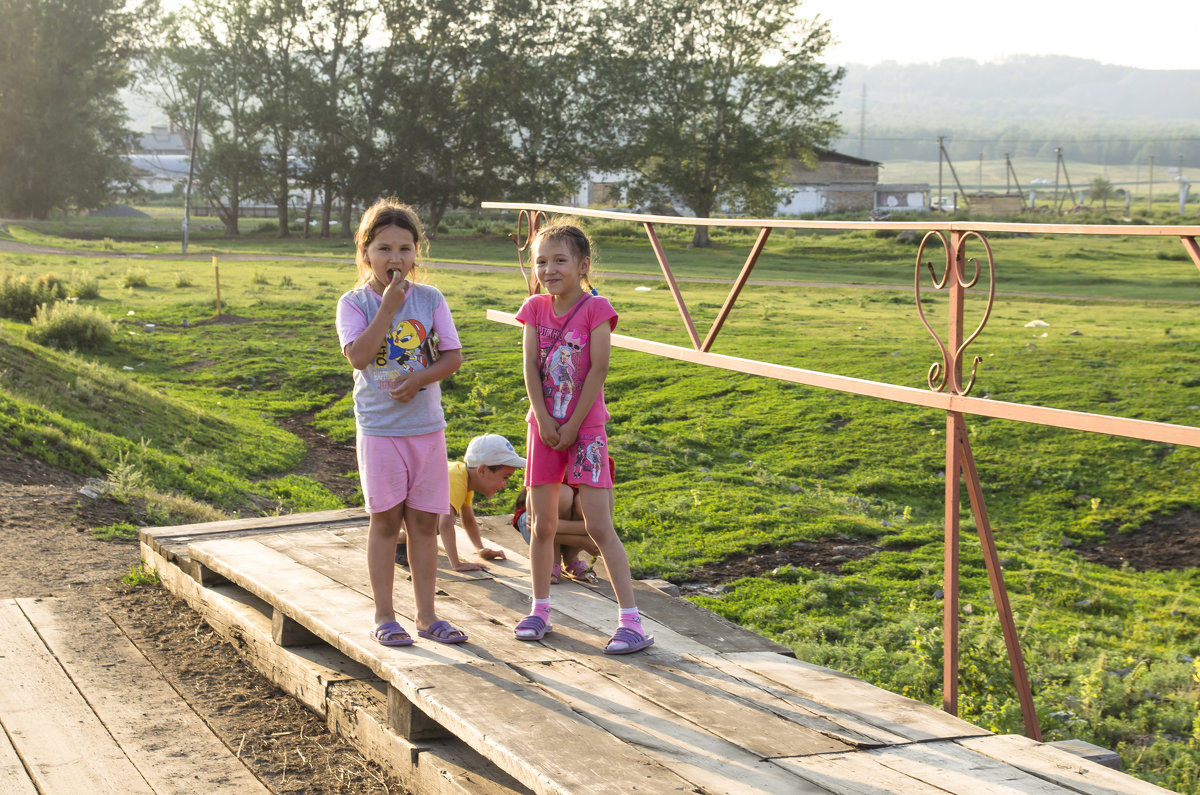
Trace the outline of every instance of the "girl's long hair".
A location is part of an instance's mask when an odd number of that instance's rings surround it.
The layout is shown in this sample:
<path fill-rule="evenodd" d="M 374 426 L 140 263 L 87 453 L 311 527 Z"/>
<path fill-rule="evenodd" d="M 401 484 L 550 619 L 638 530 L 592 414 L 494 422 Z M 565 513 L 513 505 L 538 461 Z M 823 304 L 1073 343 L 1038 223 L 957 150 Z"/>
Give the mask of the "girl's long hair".
<path fill-rule="evenodd" d="M 428 246 L 428 241 L 415 209 L 393 197 L 386 197 L 377 201 L 365 210 L 361 217 L 359 225 L 354 237 L 356 252 L 355 258 L 358 276 L 357 287 L 371 282 L 374 275 L 366 256 L 366 250 L 380 229 L 393 225 L 411 232 L 416 246 L 416 259 L 409 278 L 416 281 L 418 267 L 425 258 Z"/>

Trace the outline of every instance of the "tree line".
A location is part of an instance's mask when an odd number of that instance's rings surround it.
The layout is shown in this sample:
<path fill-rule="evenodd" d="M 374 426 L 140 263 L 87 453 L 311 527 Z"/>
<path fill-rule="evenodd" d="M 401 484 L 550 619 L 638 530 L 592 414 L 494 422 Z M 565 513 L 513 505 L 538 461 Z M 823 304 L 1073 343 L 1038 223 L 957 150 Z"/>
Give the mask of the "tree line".
<path fill-rule="evenodd" d="M 239 203 L 254 201 L 276 204 L 280 236 L 288 234 L 289 197 L 300 189 L 323 209 L 319 233 L 329 235 L 332 208 L 341 207 L 341 230 L 349 229 L 351 208 L 390 193 L 421 207 L 434 231 L 447 209 L 497 198 L 564 203 L 594 171 L 615 174 L 625 201 L 641 205 L 670 200 L 704 217 L 721 211 L 769 214 L 783 196 L 781 180 L 789 158 L 811 159 L 839 132 L 831 106 L 842 72 L 819 61 L 831 38 L 826 24 L 803 18 L 788 0 L 198 0 L 163 16 L 152 1 L 128 10 L 122 0 L 0 0 L 0 46 L 19 40 L 71 7 L 72 27 L 95 31 L 95 39 L 71 41 L 52 56 L 33 45 L 0 60 L 0 84 L 19 73 L 69 72 L 73 98 L 94 113 L 63 120 L 55 141 L 70 137 L 87 142 L 78 155 L 96 163 L 90 184 L 77 183 L 47 164 L 67 165 L 41 126 L 30 119 L 62 107 L 40 91 L 23 95 L 17 112 L 0 96 L 0 164 L 17 145 L 42 149 L 42 158 L 22 164 L 22 178 L 44 186 L 37 198 L 0 170 L 0 207 L 9 213 L 43 215 L 52 208 L 87 207 L 123 185 L 117 157 L 129 136 L 114 126 L 112 97 L 137 74 L 176 126 L 190 130 L 194 114 L 205 143 L 194 155 L 196 191 L 217 209 L 229 235 L 238 233 Z M 86 75 L 107 73 L 107 83 Z"/>

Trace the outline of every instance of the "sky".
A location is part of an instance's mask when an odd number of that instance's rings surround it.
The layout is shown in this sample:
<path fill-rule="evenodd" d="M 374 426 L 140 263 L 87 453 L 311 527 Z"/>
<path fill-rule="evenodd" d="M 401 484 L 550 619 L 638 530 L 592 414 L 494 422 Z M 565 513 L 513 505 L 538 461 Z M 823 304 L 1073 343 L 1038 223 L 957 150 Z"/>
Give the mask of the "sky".
<path fill-rule="evenodd" d="M 1144 0 L 1128 4 L 1058 0 L 1017 0 L 908 3 L 901 0 L 801 0 L 801 15 L 808 17 L 819 15 L 829 23 L 837 43 L 825 51 L 827 64 L 925 63 L 963 56 L 986 64 L 1015 55 L 1063 55 L 1146 69 L 1200 69 L 1200 0 Z"/>

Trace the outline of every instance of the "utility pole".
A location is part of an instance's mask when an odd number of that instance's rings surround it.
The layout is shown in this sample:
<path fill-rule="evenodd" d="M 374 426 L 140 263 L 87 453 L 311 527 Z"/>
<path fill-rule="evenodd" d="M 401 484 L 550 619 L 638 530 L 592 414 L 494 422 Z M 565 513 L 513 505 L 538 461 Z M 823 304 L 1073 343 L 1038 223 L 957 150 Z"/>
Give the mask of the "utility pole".
<path fill-rule="evenodd" d="M 943 144 L 944 138 L 940 135 L 937 140 L 939 151 L 938 186 L 938 192 L 935 201 L 940 210 L 943 196 L 943 176 L 942 165 L 944 154 L 944 149 Z"/>
<path fill-rule="evenodd" d="M 1149 187 L 1148 208 L 1148 212 L 1152 212 L 1153 200 L 1153 177 L 1154 157 L 1152 154 L 1149 158 Z"/>
<path fill-rule="evenodd" d="M 859 137 L 859 147 L 858 154 L 860 158 L 864 156 L 865 126 L 866 104 L 866 98 L 867 90 L 865 82 L 862 86 Z"/>
<path fill-rule="evenodd" d="M 185 214 L 182 225 L 182 249 L 181 253 L 186 254 L 188 245 L 192 186 L 193 182 L 197 143 L 198 139 L 198 121 L 204 78 L 202 74 L 198 85 L 193 120 L 191 142 L 189 153 L 189 170 L 185 196 Z"/>

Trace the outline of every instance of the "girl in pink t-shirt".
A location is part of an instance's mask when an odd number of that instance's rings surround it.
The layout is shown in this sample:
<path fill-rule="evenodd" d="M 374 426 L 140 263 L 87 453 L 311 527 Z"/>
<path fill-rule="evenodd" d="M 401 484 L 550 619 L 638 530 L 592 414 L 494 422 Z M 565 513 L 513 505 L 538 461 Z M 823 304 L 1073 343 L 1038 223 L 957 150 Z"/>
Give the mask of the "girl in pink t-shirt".
<path fill-rule="evenodd" d="M 540 229 L 534 236 L 532 247 L 535 276 L 548 294 L 530 295 L 515 317 L 523 324 L 524 379 L 530 403 L 526 476 L 532 532 L 530 546 L 533 611 L 519 622 L 513 634 L 520 640 L 541 640 L 550 630 L 550 576 L 555 560 L 559 486 L 564 481 L 577 488 L 586 530 L 601 552 L 620 608 L 618 628 L 603 651 L 614 654 L 635 652 L 652 644 L 653 638 L 644 632 L 636 604 L 628 560 L 612 521 L 612 481 L 607 462 L 607 438 L 604 425 L 609 417 L 603 398 L 603 384 L 609 365 L 612 332 L 618 316 L 606 298 L 595 295 L 586 279 L 591 265 L 591 242 L 577 226 L 559 222 Z"/>

